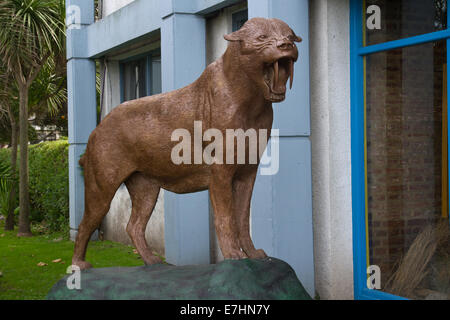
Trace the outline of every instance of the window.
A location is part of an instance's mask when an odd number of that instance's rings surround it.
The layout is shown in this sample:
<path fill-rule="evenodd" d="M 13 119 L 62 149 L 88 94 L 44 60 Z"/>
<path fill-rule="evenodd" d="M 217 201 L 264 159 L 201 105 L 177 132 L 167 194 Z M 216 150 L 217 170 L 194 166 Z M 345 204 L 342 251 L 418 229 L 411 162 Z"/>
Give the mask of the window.
<path fill-rule="evenodd" d="M 146 96 L 161 93 L 161 59 L 159 50 L 143 55 L 124 60 L 120 63 L 121 83 L 121 102 L 137 99 Z"/>
<path fill-rule="evenodd" d="M 147 62 L 147 58 L 144 58 L 136 60 L 125 63 L 124 62 L 122 66 L 123 70 L 123 95 L 124 101 L 133 100 L 147 95 L 146 72 L 147 72 L 146 67 Z"/>
<path fill-rule="evenodd" d="M 365 28 L 366 43 L 363 45 L 371 45 L 425 34 L 447 29 L 446 0 L 415 0 L 411 1 L 407 0 L 394 1 L 388 0 L 365 0 L 364 6 L 365 16 L 365 21 L 371 17 L 375 18 L 375 10 L 374 6 L 380 9 L 379 13 L 380 23 L 379 28 Z"/>
<path fill-rule="evenodd" d="M 366 299 L 396 299 L 400 298 L 417 299 L 450 299 L 450 263 L 448 161 L 447 45 L 450 38 L 450 32 L 447 28 L 447 1 L 441 0 L 428 1 L 418 0 L 351 0 L 351 59 L 352 171 L 355 298 Z M 381 281 L 377 284 L 378 275 Z"/>
<path fill-rule="evenodd" d="M 233 32 L 239 30 L 245 23 L 248 19 L 248 9 L 244 9 L 246 10 L 239 11 L 233 14 L 232 15 L 232 30 Z"/>

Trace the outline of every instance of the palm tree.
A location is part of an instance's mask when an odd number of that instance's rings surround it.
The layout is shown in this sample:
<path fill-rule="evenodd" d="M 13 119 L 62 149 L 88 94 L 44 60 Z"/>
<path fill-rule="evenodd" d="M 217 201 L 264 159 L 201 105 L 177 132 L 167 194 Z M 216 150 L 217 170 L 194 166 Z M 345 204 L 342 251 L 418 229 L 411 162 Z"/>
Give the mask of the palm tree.
<path fill-rule="evenodd" d="M 29 111 L 41 117 L 48 114 L 51 116 L 55 116 L 65 104 L 67 101 L 66 64 L 65 58 L 62 65 L 56 61 L 52 55 L 47 62 L 42 68 L 40 73 L 33 83 L 30 89 L 29 100 Z"/>
<path fill-rule="evenodd" d="M 9 185 L 0 186 L 0 193 L 2 193 L 3 210 L 6 215 L 6 219 L 4 227 L 6 231 L 14 230 L 14 210 L 16 206 L 16 194 L 17 190 L 16 181 L 17 154 L 18 146 L 18 135 L 19 135 L 17 123 L 17 104 L 16 99 L 17 95 L 17 91 L 11 80 L 10 74 L 6 70 L 0 60 L 0 111 L 8 121 L 11 129 L 11 138 L 10 142 L 11 150 L 11 163 L 9 167 L 10 174 L 12 178 Z M 7 206 L 5 201 L 6 194 L 8 198 Z"/>
<path fill-rule="evenodd" d="M 65 61 L 58 63 L 54 61 L 53 55 L 47 61 L 30 88 L 29 95 L 29 112 L 34 114 L 36 118 L 34 122 L 49 115 L 53 118 L 66 104 L 67 99 L 66 80 L 66 72 Z M 10 136 L 9 145 L 11 149 L 10 171 L 13 178 L 8 189 L 0 190 L 4 192 L 9 192 L 9 202 L 7 206 L 3 205 L 3 213 L 6 217 L 4 229 L 8 231 L 14 229 L 14 210 L 16 207 L 17 198 L 16 173 L 17 162 L 18 140 L 19 133 L 17 124 L 18 114 L 18 91 L 11 79 L 11 75 L 4 68 L 0 59 L 0 119 L 10 131 Z M 3 203 L 5 203 L 5 196 L 3 193 Z"/>
<path fill-rule="evenodd" d="M 30 222 L 29 218 L 30 212 L 28 181 L 28 108 L 29 91 L 32 84 L 45 64 L 52 55 L 57 55 L 64 51 L 64 0 L 2 0 L 0 7 L 0 58 L 5 62 L 7 70 L 11 73 L 19 91 L 19 136 L 20 152 L 19 175 L 19 208 L 20 206 L 18 236 L 31 236 Z"/>

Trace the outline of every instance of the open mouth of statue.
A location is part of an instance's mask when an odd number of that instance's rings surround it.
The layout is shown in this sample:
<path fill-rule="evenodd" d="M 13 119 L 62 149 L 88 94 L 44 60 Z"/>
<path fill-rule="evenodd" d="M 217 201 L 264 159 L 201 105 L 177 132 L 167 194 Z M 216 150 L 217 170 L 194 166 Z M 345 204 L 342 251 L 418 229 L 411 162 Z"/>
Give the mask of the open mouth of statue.
<path fill-rule="evenodd" d="M 264 80 L 270 91 L 270 99 L 275 102 L 285 100 L 286 86 L 287 81 L 290 77 L 290 88 L 292 88 L 294 73 L 294 62 L 292 58 L 288 57 L 284 57 L 278 60 L 277 60 L 271 64 L 266 64 L 264 68 Z"/>

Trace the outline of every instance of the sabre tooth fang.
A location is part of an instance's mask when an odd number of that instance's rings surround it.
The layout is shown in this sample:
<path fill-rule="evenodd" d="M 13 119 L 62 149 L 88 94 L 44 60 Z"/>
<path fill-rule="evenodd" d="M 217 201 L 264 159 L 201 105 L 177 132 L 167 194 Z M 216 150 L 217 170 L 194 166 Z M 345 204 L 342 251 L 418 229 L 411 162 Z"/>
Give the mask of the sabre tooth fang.
<path fill-rule="evenodd" d="M 276 90 L 278 84 L 279 76 L 279 67 L 278 62 L 277 60 L 274 64 L 274 81 L 273 85 L 275 90 Z"/>
<path fill-rule="evenodd" d="M 290 74 L 290 89 L 292 89 L 294 74 L 294 65 L 293 60 L 290 60 L 290 72 L 289 70 Z"/>

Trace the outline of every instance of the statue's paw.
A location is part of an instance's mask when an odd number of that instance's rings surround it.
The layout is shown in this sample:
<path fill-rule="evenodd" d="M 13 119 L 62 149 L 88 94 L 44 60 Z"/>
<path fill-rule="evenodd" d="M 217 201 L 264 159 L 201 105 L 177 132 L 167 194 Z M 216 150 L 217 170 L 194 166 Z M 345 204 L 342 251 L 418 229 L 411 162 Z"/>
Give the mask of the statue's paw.
<path fill-rule="evenodd" d="M 157 256 L 152 255 L 147 257 L 142 257 L 142 258 L 144 261 L 145 265 L 151 265 L 158 264 L 162 263 L 162 259 Z"/>
<path fill-rule="evenodd" d="M 81 269 L 79 270 L 83 270 L 87 269 L 92 268 L 92 266 L 89 262 L 85 261 L 72 261 L 72 265 L 75 265 L 79 267 Z"/>
<path fill-rule="evenodd" d="M 260 249 L 256 249 L 258 250 L 254 250 L 248 254 L 249 258 L 254 259 L 263 259 L 267 257 L 267 255 L 264 250 Z"/>
<path fill-rule="evenodd" d="M 247 259 L 248 257 L 246 253 L 240 250 L 234 250 L 230 252 L 230 253 L 226 258 L 234 260 Z"/>

